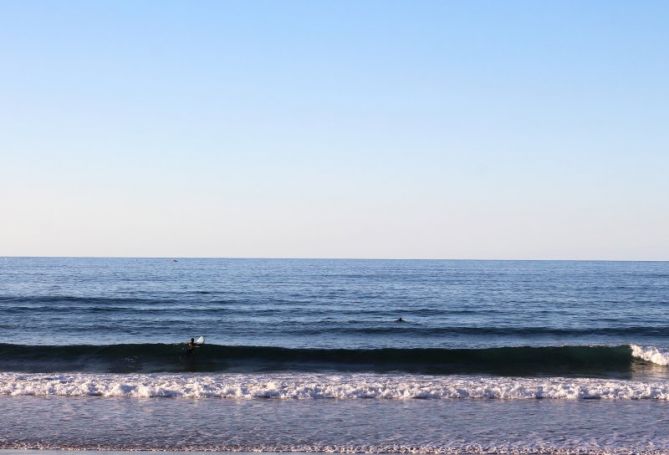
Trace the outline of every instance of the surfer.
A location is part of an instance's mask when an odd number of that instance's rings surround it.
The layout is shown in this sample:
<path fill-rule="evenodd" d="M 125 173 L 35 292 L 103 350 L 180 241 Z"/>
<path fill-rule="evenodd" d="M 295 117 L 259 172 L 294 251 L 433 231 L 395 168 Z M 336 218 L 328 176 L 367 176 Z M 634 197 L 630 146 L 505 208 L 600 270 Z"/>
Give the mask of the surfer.
<path fill-rule="evenodd" d="M 186 350 L 189 354 L 193 352 L 199 345 L 195 343 L 195 339 L 193 338 L 192 337 L 188 343 L 186 343 Z"/>
<path fill-rule="evenodd" d="M 401 317 L 400 317 L 394 322 L 398 323 L 402 323 L 405 322 L 403 318 Z"/>
<path fill-rule="evenodd" d="M 192 354 L 195 349 L 200 347 L 204 344 L 205 340 L 204 336 L 200 336 L 196 339 L 192 337 L 189 342 L 186 343 L 185 348 L 187 354 Z"/>

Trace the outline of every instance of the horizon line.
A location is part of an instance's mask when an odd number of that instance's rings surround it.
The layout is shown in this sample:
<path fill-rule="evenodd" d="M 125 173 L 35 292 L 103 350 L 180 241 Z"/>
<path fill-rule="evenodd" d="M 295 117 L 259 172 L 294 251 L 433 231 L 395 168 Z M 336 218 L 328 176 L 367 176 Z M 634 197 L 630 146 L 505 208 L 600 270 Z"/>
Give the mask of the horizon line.
<path fill-rule="evenodd" d="M 231 256 L 228 257 L 224 256 L 104 256 L 92 255 L 72 256 L 50 255 L 43 256 L 31 255 L 0 255 L 0 259 L 146 259 L 187 260 L 331 260 L 354 261 L 468 261 L 492 262 L 495 261 L 523 262 L 663 262 L 669 262 L 669 260 L 657 259 L 577 259 L 555 258 L 434 258 L 388 257 L 390 258 L 372 257 L 295 257 Z"/>

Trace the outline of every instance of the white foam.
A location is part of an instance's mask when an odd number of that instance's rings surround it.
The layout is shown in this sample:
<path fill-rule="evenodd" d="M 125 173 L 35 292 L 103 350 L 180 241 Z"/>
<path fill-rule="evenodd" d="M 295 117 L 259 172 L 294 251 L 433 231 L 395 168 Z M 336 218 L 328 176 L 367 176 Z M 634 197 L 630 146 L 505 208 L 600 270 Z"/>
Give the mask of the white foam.
<path fill-rule="evenodd" d="M 159 397 L 200 399 L 209 398 L 234 399 L 386 399 L 398 400 L 421 399 L 563 399 L 567 400 L 590 399 L 614 399 L 618 400 L 639 399 L 669 400 L 669 381 L 648 382 L 606 379 L 552 377 L 541 378 L 401 375 L 377 374 L 216 374 L 212 375 L 192 374 L 44 374 L 0 373 L 0 395 L 23 396 L 58 396 L 77 397 L 84 396 L 150 398 Z"/>
<path fill-rule="evenodd" d="M 658 365 L 665 366 L 669 365 L 669 350 L 664 349 L 660 349 L 656 347 L 652 346 L 643 346 L 633 344 L 629 345 L 632 350 L 632 356 Z"/>

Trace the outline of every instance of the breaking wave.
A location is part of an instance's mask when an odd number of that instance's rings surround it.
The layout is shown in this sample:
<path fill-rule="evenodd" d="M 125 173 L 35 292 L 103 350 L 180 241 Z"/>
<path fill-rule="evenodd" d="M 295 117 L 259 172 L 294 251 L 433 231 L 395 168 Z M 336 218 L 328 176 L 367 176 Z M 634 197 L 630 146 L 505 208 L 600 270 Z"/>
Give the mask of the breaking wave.
<path fill-rule="evenodd" d="M 571 400 L 594 399 L 631 400 L 649 399 L 669 401 L 669 381 L 650 382 L 589 378 L 566 378 L 562 377 L 532 378 L 366 374 L 345 374 L 341 375 L 319 374 L 216 374 L 212 375 L 192 374 L 40 374 L 0 373 L 0 395 L 18 396 L 113 397 L 137 398 L 242 399 L 381 399 L 396 400 L 419 399 L 495 399 L 508 400 L 531 399 L 556 399 Z"/>
<path fill-rule="evenodd" d="M 665 366 L 669 365 L 669 350 L 664 349 L 660 349 L 656 347 L 652 346 L 641 346 L 632 344 L 630 347 L 632 351 L 632 355 L 633 357 L 656 365 Z"/>

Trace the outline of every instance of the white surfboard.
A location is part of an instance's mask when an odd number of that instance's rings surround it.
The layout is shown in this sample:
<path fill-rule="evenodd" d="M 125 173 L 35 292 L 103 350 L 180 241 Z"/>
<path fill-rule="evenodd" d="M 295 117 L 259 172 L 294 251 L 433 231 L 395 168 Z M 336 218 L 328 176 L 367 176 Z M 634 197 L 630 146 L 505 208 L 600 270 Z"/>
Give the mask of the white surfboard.
<path fill-rule="evenodd" d="M 196 338 L 193 344 L 202 345 L 205 343 L 205 338 L 203 336 L 199 336 L 201 337 Z"/>

